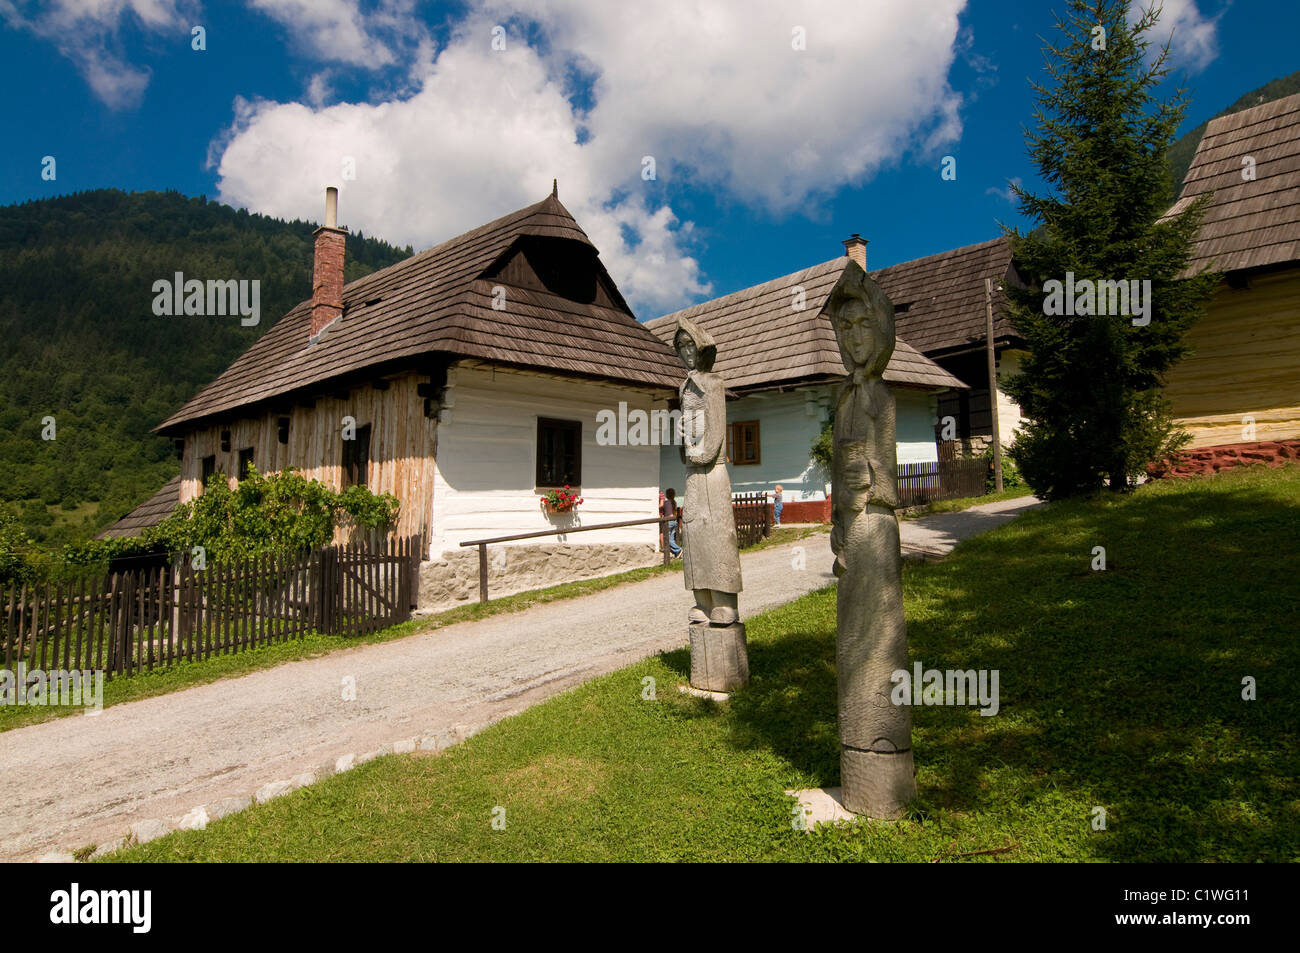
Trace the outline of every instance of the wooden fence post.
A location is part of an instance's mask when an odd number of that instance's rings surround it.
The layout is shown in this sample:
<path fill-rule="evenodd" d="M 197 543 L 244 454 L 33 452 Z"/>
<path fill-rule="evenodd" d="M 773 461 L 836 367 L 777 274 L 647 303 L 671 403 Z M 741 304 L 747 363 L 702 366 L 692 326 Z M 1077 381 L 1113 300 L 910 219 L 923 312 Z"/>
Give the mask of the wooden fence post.
<path fill-rule="evenodd" d="M 119 643 L 118 656 L 119 669 L 123 674 L 130 675 L 132 670 L 133 656 L 131 639 L 133 626 L 133 610 L 135 598 L 134 574 L 127 573 L 122 575 L 125 583 L 119 597 L 117 621 L 120 630 L 118 634 Z"/>
<path fill-rule="evenodd" d="M 479 594 L 480 602 L 484 603 L 488 601 L 488 565 L 486 543 L 480 543 L 478 547 L 479 577 Z"/>
<path fill-rule="evenodd" d="M 408 537 L 408 551 L 410 578 L 410 588 L 408 592 L 408 606 L 413 609 L 418 605 L 419 598 L 420 568 L 426 549 L 425 541 L 422 535 Z"/>
<path fill-rule="evenodd" d="M 17 619 L 21 608 L 17 601 L 19 588 L 14 580 L 11 580 L 6 603 L 5 622 L 5 658 L 4 665 L 6 669 L 13 671 L 13 651 L 18 628 Z"/>
<path fill-rule="evenodd" d="M 341 564 L 339 546 L 329 546 L 322 550 L 321 555 L 319 580 L 321 604 L 320 616 L 322 633 L 332 634 L 337 632 L 340 621 L 339 614 L 340 592 L 342 581 L 340 570 Z"/>

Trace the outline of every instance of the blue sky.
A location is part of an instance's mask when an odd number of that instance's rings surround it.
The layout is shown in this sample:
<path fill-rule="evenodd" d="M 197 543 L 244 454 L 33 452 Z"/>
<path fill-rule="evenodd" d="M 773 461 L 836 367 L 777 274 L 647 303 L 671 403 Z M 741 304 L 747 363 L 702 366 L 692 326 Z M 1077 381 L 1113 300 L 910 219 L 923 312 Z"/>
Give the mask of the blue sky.
<path fill-rule="evenodd" d="M 0 121 L 0 204 L 94 188 L 172 189 L 283 217 L 320 218 L 324 185 L 341 185 L 340 221 L 351 228 L 421 249 L 545 196 L 557 176 L 561 198 L 592 237 L 641 319 L 835 257 L 851 231 L 868 238 L 872 269 L 997 236 L 999 221 L 1023 225 L 1005 191 L 1007 180 L 1035 181 L 1021 134 L 1033 108 L 1029 79 L 1042 77 L 1042 43 L 1064 1 L 865 0 L 807 3 L 661 1 L 649 6 L 590 0 L 556 0 L 540 6 L 513 0 L 445 4 L 395 0 L 251 0 L 217 4 L 191 0 L 0 0 L 0 83 L 9 93 Z M 1284 1 L 1165 0 L 1166 24 L 1173 24 L 1174 76 L 1193 90 L 1188 129 L 1263 82 L 1299 70 L 1300 4 Z M 939 177 L 946 154 L 958 160 L 955 182 Z M 56 158 L 57 180 L 40 177 L 46 155 Z M 193 27 L 203 26 L 206 49 L 193 50 Z M 655 178 L 645 178 L 646 156 L 654 157 Z"/>

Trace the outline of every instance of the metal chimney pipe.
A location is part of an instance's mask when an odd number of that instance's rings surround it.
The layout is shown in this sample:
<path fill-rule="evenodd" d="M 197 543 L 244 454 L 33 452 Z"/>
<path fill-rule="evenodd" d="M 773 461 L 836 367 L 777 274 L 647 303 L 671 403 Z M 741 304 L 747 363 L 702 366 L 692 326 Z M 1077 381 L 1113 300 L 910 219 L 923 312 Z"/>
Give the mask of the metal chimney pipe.
<path fill-rule="evenodd" d="M 327 187 L 326 192 L 326 203 L 325 220 L 324 225 L 328 228 L 333 228 L 337 227 L 337 209 L 338 191 L 336 187 Z"/>

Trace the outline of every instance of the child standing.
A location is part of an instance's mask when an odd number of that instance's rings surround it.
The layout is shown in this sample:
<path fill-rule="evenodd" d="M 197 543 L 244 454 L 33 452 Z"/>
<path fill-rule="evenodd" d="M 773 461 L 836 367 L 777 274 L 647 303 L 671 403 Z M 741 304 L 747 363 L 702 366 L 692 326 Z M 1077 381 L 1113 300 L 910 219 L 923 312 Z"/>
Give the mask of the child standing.
<path fill-rule="evenodd" d="M 774 525 L 779 527 L 781 523 L 781 517 L 783 506 L 783 486 L 779 484 L 775 485 L 774 500 Z"/>

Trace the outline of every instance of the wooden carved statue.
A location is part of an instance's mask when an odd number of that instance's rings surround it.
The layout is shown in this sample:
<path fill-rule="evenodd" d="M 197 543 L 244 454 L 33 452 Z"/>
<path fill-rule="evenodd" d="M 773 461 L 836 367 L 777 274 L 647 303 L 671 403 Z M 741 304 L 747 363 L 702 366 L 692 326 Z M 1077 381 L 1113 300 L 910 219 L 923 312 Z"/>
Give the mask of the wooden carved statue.
<path fill-rule="evenodd" d="M 891 702 L 893 672 L 909 668 L 902 595 L 896 476 L 896 413 L 894 397 L 882 377 L 895 345 L 893 304 L 861 268 L 851 267 L 827 305 L 848 374 L 840 386 L 833 426 L 833 522 L 831 540 L 837 578 L 837 672 L 841 750 L 842 804 L 851 811 L 877 818 L 898 818 L 915 794 L 910 707 Z"/>
<path fill-rule="evenodd" d="M 725 454 L 726 417 L 725 390 L 721 377 L 712 371 L 717 347 L 708 333 L 687 319 L 679 319 L 673 345 L 689 373 L 679 392 L 682 426 L 682 449 L 686 472 L 682 519 L 683 535 L 684 586 L 693 592 L 695 603 L 688 613 L 692 650 L 692 685 L 712 691 L 730 691 L 748 682 L 748 669 L 743 626 L 738 617 L 738 594 L 742 589 L 738 547 Z"/>

